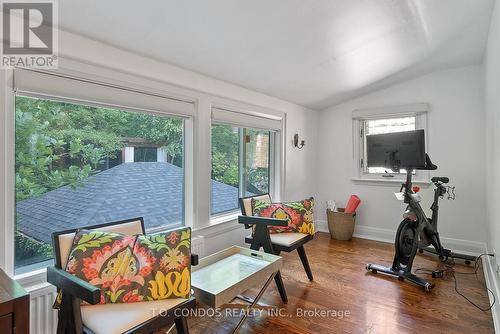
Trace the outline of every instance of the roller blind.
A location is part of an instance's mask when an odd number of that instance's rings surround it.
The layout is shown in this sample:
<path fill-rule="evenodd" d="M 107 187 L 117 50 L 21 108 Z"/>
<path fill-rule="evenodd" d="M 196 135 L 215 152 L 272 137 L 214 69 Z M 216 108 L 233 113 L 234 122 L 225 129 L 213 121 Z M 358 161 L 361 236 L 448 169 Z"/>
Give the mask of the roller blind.
<path fill-rule="evenodd" d="M 190 117 L 194 115 L 195 107 L 194 103 L 158 94 L 130 88 L 118 86 L 102 82 L 94 82 L 86 79 L 82 79 L 66 76 L 60 74 L 21 69 L 14 69 L 14 87 L 17 94 L 32 96 L 40 96 L 70 102 L 74 102 L 103 107 L 111 107 L 124 110 L 159 112 L 184 117 Z"/>
<path fill-rule="evenodd" d="M 393 106 L 377 108 L 362 109 L 354 110 L 352 113 L 352 119 L 359 119 L 374 118 L 382 116 L 386 117 L 391 116 L 397 117 L 403 114 L 410 114 L 417 115 L 427 113 L 429 109 L 429 105 L 425 103 L 420 103 L 416 104 L 413 104 L 397 106 Z"/>
<path fill-rule="evenodd" d="M 253 115 L 246 113 L 240 112 L 219 108 L 214 107 L 212 110 L 212 122 L 219 124 L 223 124 L 241 127 L 260 129 L 268 130 L 273 131 L 280 131 L 282 127 L 282 117 L 273 115 Z"/>

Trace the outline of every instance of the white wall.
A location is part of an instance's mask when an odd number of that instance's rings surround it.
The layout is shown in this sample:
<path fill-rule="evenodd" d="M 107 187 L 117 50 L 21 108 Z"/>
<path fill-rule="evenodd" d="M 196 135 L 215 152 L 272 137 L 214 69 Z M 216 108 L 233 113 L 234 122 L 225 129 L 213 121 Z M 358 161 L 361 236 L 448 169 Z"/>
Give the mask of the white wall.
<path fill-rule="evenodd" d="M 329 199 L 339 200 L 344 204 L 349 195 L 356 194 L 361 197 L 362 204 L 358 212 L 356 232 L 359 234 L 384 240 L 391 240 L 402 217 L 404 204 L 396 200 L 392 193 L 399 190 L 399 184 L 389 186 L 358 184 L 351 181 L 352 173 L 352 143 L 351 112 L 356 109 L 408 104 L 425 102 L 431 106 L 428 115 L 428 153 L 433 161 L 440 168 L 431 175 L 449 176 L 452 184 L 457 187 L 457 199 L 453 201 L 442 200 L 440 215 L 439 228 L 441 236 L 451 243 L 448 247 L 455 248 L 463 244 L 462 250 L 480 251 L 486 237 L 485 214 L 485 181 L 484 177 L 485 143 L 483 132 L 484 122 L 483 87 L 483 78 L 482 67 L 478 65 L 433 73 L 363 96 L 320 112 L 319 122 L 318 155 L 318 201 L 321 206 L 318 211 L 320 221 L 325 222 L 325 201 Z"/>
<path fill-rule="evenodd" d="M 489 276 L 490 288 L 495 289 L 497 298 L 499 298 L 500 291 L 500 277 L 497 271 L 497 267 L 500 262 L 498 258 L 500 250 L 500 218 L 499 211 L 500 195 L 499 191 L 500 187 L 500 177 L 498 174 L 500 170 L 500 58 L 500 4 L 497 0 L 492 16 L 490 29 L 484 65 L 485 79 L 485 98 L 486 120 L 486 170 L 487 204 L 488 252 L 496 251 L 497 255 L 497 259 L 489 259 L 490 267 Z M 500 308 L 497 304 L 493 310 L 497 317 L 494 317 L 497 330 L 499 330 Z"/>

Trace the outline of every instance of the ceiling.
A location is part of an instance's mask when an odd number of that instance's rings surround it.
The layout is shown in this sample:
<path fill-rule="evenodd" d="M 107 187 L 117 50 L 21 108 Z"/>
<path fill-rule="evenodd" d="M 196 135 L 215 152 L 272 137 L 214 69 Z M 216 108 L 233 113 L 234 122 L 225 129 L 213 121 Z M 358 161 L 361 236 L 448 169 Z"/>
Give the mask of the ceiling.
<path fill-rule="evenodd" d="M 170 63 L 219 79 L 319 110 L 392 83 L 437 70 L 482 62 L 494 0 L 209 0 L 158 0 L 143 2 L 128 0 L 59 1 L 59 21 L 61 29 L 95 39 L 114 46 Z"/>

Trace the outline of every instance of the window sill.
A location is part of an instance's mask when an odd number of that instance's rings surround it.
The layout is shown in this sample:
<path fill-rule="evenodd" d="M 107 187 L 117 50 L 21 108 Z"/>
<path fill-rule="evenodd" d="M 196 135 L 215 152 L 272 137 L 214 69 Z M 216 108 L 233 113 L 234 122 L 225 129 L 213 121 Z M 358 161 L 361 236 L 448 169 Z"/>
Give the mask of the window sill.
<path fill-rule="evenodd" d="M 238 210 L 234 212 L 226 213 L 226 214 L 211 218 L 210 223 L 207 225 L 197 227 L 193 231 L 193 235 L 213 236 L 225 233 L 236 229 L 243 228 L 243 225 L 237 223 L 237 219 L 240 214 Z"/>
<path fill-rule="evenodd" d="M 213 227 L 226 225 L 227 224 L 236 220 L 238 220 L 238 216 L 241 215 L 239 208 L 238 210 L 222 213 L 222 214 L 210 217 L 210 221 L 208 224 L 198 225 L 197 225 L 193 227 L 193 231 L 197 231 L 196 232 L 205 230 Z M 237 225 L 239 224 L 235 223 L 237 227 Z"/>
<path fill-rule="evenodd" d="M 353 183 L 361 185 L 382 186 L 390 186 L 399 185 L 405 182 L 406 180 L 407 179 L 399 178 L 390 179 L 374 178 L 366 178 L 352 177 L 351 180 Z M 418 185 L 428 186 L 432 183 L 431 182 L 426 180 L 422 181 L 423 180 L 415 180 L 411 183 Z"/>
<path fill-rule="evenodd" d="M 28 289 L 41 284 L 47 284 L 46 275 L 46 268 L 43 268 L 35 270 L 29 272 L 17 275 L 14 276 L 14 278 L 23 288 Z"/>
<path fill-rule="evenodd" d="M 211 217 L 210 222 L 206 227 L 208 227 L 212 226 L 231 221 L 236 220 L 241 213 L 239 209 L 232 211 L 213 216 Z"/>

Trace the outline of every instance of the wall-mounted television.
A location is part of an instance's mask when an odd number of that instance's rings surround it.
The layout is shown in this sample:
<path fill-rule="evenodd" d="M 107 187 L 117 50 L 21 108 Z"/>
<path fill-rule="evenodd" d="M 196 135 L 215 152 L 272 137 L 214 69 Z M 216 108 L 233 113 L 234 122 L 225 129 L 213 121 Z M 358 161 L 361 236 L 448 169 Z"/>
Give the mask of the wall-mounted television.
<path fill-rule="evenodd" d="M 400 168 L 409 169 L 417 169 L 426 167 L 425 146 L 425 134 L 423 129 L 419 130 L 382 134 L 366 135 L 367 167 L 383 167 L 398 172 Z"/>

